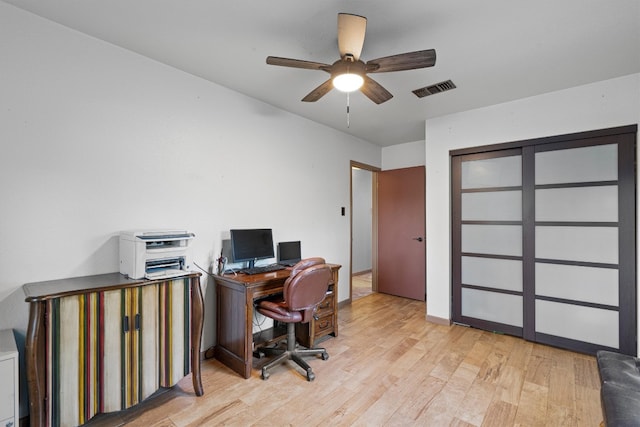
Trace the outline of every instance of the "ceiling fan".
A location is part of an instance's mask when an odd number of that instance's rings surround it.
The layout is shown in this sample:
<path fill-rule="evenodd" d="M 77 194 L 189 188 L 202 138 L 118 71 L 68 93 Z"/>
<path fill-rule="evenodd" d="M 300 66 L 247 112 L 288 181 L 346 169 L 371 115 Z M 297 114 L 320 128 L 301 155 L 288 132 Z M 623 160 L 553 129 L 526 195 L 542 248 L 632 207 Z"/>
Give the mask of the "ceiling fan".
<path fill-rule="evenodd" d="M 377 104 L 388 101 L 393 95 L 373 79 L 366 75 L 370 73 L 378 73 L 407 70 L 430 67 L 435 64 L 436 54 L 434 49 L 424 50 L 399 54 L 380 58 L 364 62 L 360 58 L 365 36 L 367 19 L 358 15 L 343 13 L 338 13 L 338 47 L 340 55 L 340 59 L 330 65 L 316 62 L 287 58 L 268 56 L 266 60 L 267 64 L 297 68 L 319 70 L 329 73 L 331 77 L 304 97 L 301 101 L 308 102 L 315 102 L 330 91 L 333 87 L 344 92 L 351 92 L 359 89 L 363 94 Z"/>

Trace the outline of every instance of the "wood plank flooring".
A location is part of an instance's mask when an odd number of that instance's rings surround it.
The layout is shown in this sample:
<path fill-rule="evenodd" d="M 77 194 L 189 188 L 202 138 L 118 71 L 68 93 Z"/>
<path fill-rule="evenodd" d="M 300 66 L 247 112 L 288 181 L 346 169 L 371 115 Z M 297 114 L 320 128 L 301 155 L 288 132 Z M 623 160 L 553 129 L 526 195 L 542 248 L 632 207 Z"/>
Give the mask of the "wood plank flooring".
<path fill-rule="evenodd" d="M 352 301 L 363 297 L 369 295 L 373 292 L 372 289 L 372 272 L 365 272 L 367 273 L 356 274 L 352 276 Z"/>
<path fill-rule="evenodd" d="M 214 360 L 203 361 L 204 397 L 195 397 L 189 377 L 183 379 L 177 386 L 137 407 L 119 413 L 99 415 L 89 425 L 171 426 L 410 426 L 598 426 L 602 419 L 597 368 L 593 357 L 528 342 L 521 339 L 459 326 L 443 326 L 425 322 L 425 303 L 376 293 L 357 300 L 339 310 L 339 336 L 321 343 L 330 354 L 329 360 L 313 359 L 309 361 L 317 376 L 310 384 L 300 372 L 285 364 L 274 371 L 268 381 L 261 380 L 257 369 L 247 381 Z"/>

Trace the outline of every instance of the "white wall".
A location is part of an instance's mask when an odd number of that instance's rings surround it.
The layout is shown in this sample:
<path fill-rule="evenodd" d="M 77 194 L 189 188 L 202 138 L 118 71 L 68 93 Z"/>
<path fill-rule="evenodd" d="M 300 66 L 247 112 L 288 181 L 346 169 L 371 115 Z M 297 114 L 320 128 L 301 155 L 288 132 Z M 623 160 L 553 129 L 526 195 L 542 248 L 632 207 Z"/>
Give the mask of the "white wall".
<path fill-rule="evenodd" d="M 21 288 L 23 283 L 118 271 L 117 233 L 125 229 L 183 227 L 197 234 L 193 246 L 194 260 L 206 269 L 220 252 L 221 241 L 232 227 L 273 227 L 275 241 L 302 240 L 304 256 L 320 255 L 343 266 L 338 295 L 340 301 L 349 297 L 349 214 L 341 216 L 340 207 L 349 205 L 350 160 L 380 166 L 381 148 L 273 107 L 196 77 L 87 36 L 0 2 L 0 145 L 0 201 L 0 328 L 13 328 L 23 337 L 26 329 L 28 308 Z M 214 320 L 213 293 L 207 290 L 203 349 L 214 343 Z M 283 182 L 291 183 L 290 194 L 280 189 Z"/>
<path fill-rule="evenodd" d="M 640 123 L 640 73 L 623 77 L 475 110 L 432 119 L 426 121 L 426 177 L 427 257 L 427 314 L 439 318 L 450 319 L 451 282 L 450 207 L 450 165 L 449 150 L 536 138 Z"/>
<path fill-rule="evenodd" d="M 388 170 L 420 166 L 424 166 L 425 150 L 425 141 L 421 140 L 382 148 L 382 170 Z"/>

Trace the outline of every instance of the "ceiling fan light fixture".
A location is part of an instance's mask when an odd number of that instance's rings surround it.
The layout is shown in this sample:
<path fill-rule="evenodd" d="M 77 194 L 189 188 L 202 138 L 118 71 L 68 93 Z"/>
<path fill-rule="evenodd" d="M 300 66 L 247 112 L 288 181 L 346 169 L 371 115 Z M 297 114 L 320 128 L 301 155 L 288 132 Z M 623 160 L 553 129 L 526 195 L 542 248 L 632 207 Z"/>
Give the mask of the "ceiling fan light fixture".
<path fill-rule="evenodd" d="M 361 88 L 364 82 L 363 76 L 355 73 L 344 73 L 335 76 L 332 80 L 334 87 L 338 90 L 344 92 L 352 92 L 357 90 Z"/>
<path fill-rule="evenodd" d="M 344 58 L 334 63 L 331 68 L 333 86 L 338 90 L 344 92 L 352 92 L 361 88 L 364 82 L 364 63 L 361 61 L 355 61 L 352 56 L 346 55 Z"/>

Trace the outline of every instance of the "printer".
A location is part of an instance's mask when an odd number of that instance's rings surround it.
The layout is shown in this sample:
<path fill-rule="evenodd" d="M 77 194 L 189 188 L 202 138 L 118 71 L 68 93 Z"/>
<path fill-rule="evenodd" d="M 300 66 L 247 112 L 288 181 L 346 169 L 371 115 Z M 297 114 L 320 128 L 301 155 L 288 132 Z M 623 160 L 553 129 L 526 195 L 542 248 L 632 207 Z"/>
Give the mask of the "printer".
<path fill-rule="evenodd" d="M 153 280 L 181 276 L 190 273 L 191 261 L 189 248 L 191 241 L 195 235 L 185 230 L 170 229 L 168 230 L 124 231 L 120 233 L 119 241 L 120 263 L 120 273 L 132 279 L 140 279 L 145 278 Z"/>

